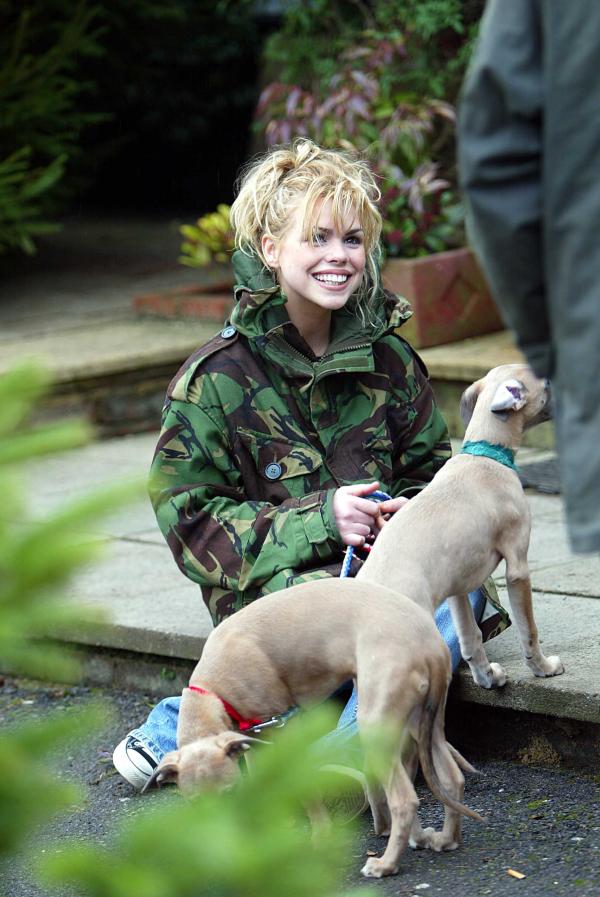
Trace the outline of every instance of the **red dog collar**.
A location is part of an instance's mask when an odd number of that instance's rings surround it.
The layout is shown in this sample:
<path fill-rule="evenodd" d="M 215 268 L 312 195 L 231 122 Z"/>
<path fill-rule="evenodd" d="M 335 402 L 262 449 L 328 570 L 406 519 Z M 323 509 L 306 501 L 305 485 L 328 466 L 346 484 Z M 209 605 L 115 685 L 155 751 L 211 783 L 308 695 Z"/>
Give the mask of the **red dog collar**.
<path fill-rule="evenodd" d="M 215 693 L 193 685 L 189 685 L 188 689 L 201 694 L 210 695 L 216 697 L 220 700 L 229 716 L 237 723 L 241 732 L 249 730 L 263 722 L 260 718 L 245 719 L 237 712 L 233 706 Z"/>

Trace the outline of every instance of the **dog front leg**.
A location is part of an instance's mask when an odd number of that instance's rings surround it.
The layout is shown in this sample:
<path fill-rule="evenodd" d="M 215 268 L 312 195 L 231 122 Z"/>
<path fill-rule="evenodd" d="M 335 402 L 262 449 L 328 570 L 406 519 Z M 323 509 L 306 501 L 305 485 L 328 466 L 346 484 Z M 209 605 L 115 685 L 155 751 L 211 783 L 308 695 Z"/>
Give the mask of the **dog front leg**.
<path fill-rule="evenodd" d="M 511 574 L 509 562 L 507 560 L 507 585 L 511 607 L 519 635 L 526 664 L 537 677 L 549 677 L 564 673 L 564 666 L 559 656 L 544 657 L 540 647 L 537 627 L 534 619 L 530 576 L 516 577 Z"/>
<path fill-rule="evenodd" d="M 451 596 L 447 599 L 453 621 L 459 640 L 462 658 L 468 663 L 474 680 L 477 685 L 486 688 L 501 687 L 506 683 L 507 679 L 506 673 L 502 666 L 496 663 L 490 663 L 484 650 L 481 632 L 475 620 L 467 594 Z"/>

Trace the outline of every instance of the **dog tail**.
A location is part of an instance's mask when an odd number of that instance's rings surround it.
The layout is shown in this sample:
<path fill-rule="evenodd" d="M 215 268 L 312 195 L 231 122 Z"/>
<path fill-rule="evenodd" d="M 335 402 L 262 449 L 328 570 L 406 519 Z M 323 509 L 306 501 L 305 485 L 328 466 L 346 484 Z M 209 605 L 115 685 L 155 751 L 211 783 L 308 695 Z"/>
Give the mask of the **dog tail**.
<path fill-rule="evenodd" d="M 464 771 L 472 774 L 479 775 L 481 774 L 479 770 L 474 767 L 463 757 L 461 753 L 448 742 L 447 743 L 448 749 L 458 766 Z"/>
<path fill-rule="evenodd" d="M 417 743 L 419 760 L 424 777 L 431 791 L 436 798 L 452 809 L 461 814 L 482 822 L 485 820 L 476 812 L 455 799 L 447 793 L 442 784 L 436 771 L 433 753 L 434 739 L 440 737 L 439 729 L 436 733 L 436 727 L 440 725 L 439 720 L 444 712 L 444 696 L 436 698 L 431 692 L 431 688 L 424 705 L 419 725 Z M 457 759 L 458 752 L 449 746 L 448 755 L 452 762 L 462 765 Z M 472 768 L 468 762 L 464 761 L 466 767 Z M 443 737 L 443 727 L 441 737 Z"/>

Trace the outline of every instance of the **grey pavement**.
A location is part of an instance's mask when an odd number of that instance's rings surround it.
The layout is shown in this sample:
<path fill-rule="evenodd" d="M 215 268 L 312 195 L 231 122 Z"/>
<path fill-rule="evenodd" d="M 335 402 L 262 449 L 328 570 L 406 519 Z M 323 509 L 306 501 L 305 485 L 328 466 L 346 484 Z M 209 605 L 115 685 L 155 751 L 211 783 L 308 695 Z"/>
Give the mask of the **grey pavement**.
<path fill-rule="evenodd" d="M 179 239 L 176 221 L 125 220 L 74 218 L 68 222 L 63 233 L 51 238 L 35 260 L 21 260 L 0 284 L 0 372 L 25 354 L 44 358 L 57 382 L 77 383 L 110 367 L 117 379 L 142 364 L 164 375 L 164 388 L 180 362 L 219 325 L 186 321 L 142 319 L 132 314 L 131 297 L 163 287 L 222 279 L 222 272 L 195 272 L 177 264 Z M 102 560 L 77 574 L 68 591 L 72 601 L 102 611 L 105 620 L 94 627 L 84 626 L 70 639 L 90 651 L 121 654 L 113 666 L 122 676 L 134 666 L 145 674 L 147 657 L 172 666 L 178 660 L 189 666 L 199 655 L 212 624 L 197 587 L 178 572 L 156 524 L 149 502 L 141 498 L 106 520 L 92 523 L 89 528 L 106 544 Z M 534 515 L 530 557 L 536 616 L 545 653 L 562 655 L 567 673 L 552 680 L 533 679 L 521 661 L 514 626 L 488 645 L 489 657 L 507 667 L 511 682 L 502 691 L 490 692 L 475 688 L 464 671 L 458 674 L 451 694 L 459 701 L 479 703 L 596 723 L 600 722 L 600 600 L 600 558 L 573 555 L 568 546 L 561 498 L 527 491 Z M 157 431 L 100 441 L 62 455 L 32 462 L 28 469 L 29 510 L 36 518 L 102 484 L 146 476 L 157 435 Z M 506 333 L 422 352 L 433 376 L 458 383 L 473 380 L 495 364 L 514 360 L 515 347 Z M 524 448 L 517 459 L 522 463 L 548 456 L 536 449 Z M 503 565 L 495 575 L 503 593 Z M 92 679 L 99 669 L 92 664 L 87 673 Z"/>

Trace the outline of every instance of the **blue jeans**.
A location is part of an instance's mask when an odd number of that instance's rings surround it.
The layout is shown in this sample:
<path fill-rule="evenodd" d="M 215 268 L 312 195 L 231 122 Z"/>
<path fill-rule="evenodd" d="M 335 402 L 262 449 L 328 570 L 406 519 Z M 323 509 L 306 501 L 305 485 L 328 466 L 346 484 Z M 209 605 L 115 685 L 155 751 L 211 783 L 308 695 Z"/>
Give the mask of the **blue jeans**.
<path fill-rule="evenodd" d="M 181 697 L 177 696 L 164 699 L 153 708 L 144 724 L 130 733 L 149 747 L 159 761 L 165 754 L 176 749 L 176 734 L 178 713 Z M 340 762 L 360 764 L 357 741 L 357 695 L 355 687 L 341 715 L 336 728 L 322 739 L 330 746 L 333 739 L 339 746 Z M 456 669 L 461 659 L 458 637 L 453 625 L 447 602 L 443 602 L 435 613 L 435 622 L 450 650 L 453 671 Z M 485 605 L 485 597 L 480 589 L 469 594 L 469 598 L 477 621 L 480 619 Z"/>

